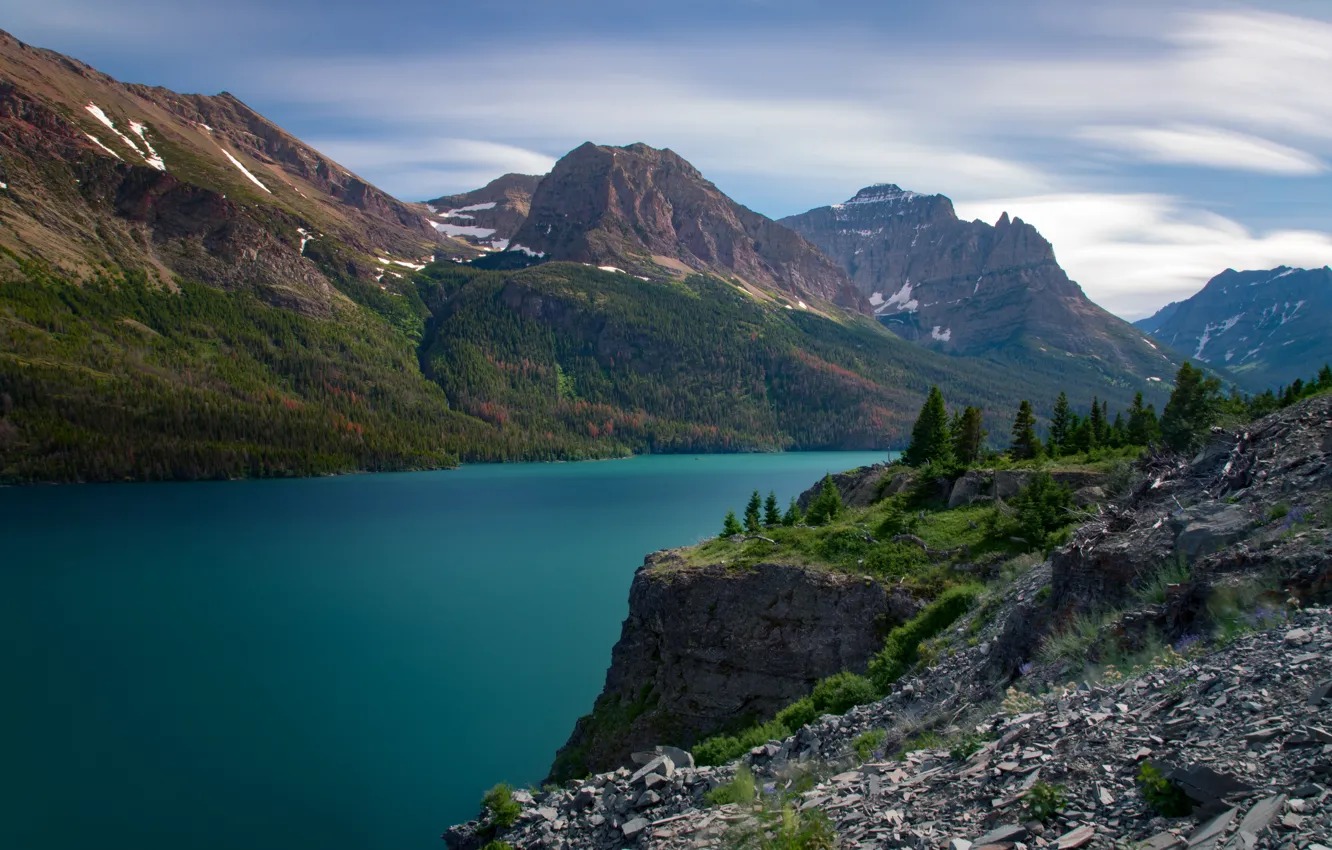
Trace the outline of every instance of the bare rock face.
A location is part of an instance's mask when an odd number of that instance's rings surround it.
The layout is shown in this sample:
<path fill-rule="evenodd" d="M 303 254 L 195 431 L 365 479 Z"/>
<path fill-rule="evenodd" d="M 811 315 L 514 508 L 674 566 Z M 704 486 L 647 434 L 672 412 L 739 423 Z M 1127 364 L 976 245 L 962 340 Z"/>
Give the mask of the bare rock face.
<path fill-rule="evenodd" d="M 606 683 L 592 716 L 581 718 L 551 771 L 556 779 L 581 770 L 609 770 L 627 762 L 632 752 L 667 742 L 686 747 L 745 718 L 766 717 L 807 694 L 817 680 L 844 670 L 863 672 L 871 656 L 881 648 L 887 631 L 915 614 L 917 602 L 870 579 L 772 564 L 732 572 L 721 566 L 688 568 L 677 553 L 651 555 L 636 574 L 630 591 L 629 614 L 613 652 Z"/>
<path fill-rule="evenodd" d="M 735 280 L 758 295 L 775 292 L 867 310 L 868 306 L 841 269 L 802 238 L 789 229 L 730 200 L 688 162 L 670 150 L 658 150 L 639 143 L 625 147 L 598 146 L 588 142 L 563 157 L 533 193 L 530 214 L 509 247 L 549 258 L 612 267 L 650 278 L 676 276 L 691 271 L 709 272 Z"/>
<path fill-rule="evenodd" d="M 781 219 L 781 223 L 801 234 L 846 270 L 860 294 L 868 299 L 882 322 L 900 336 L 951 354 L 985 354 L 1006 348 L 1052 349 L 1101 360 L 1106 370 L 1131 372 L 1141 380 L 1174 373 L 1168 359 L 1131 326 L 1092 303 L 1057 263 L 1052 245 L 1031 225 L 1004 214 L 993 226 L 979 221 L 960 221 L 948 197 L 910 192 L 890 183 L 867 187 L 845 202 Z"/>
<path fill-rule="evenodd" d="M 538 176 L 510 173 L 495 179 L 482 188 L 460 194 L 439 197 L 427 202 L 431 210 L 431 225 L 442 233 L 464 240 L 485 250 L 503 251 L 528 217 L 533 194 L 542 178 Z"/>

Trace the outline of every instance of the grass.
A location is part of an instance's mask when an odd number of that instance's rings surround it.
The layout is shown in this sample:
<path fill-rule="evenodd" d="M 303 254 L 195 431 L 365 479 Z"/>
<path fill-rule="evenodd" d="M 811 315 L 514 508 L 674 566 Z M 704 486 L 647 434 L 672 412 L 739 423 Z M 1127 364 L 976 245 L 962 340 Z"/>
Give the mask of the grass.
<path fill-rule="evenodd" d="M 1191 567 L 1181 552 L 1177 558 L 1162 565 L 1147 577 L 1145 581 L 1134 590 L 1135 597 L 1141 602 L 1160 605 L 1166 602 L 1169 587 L 1187 582 L 1191 575 Z"/>
<path fill-rule="evenodd" d="M 1061 661 L 1083 663 L 1099 637 L 1101 629 L 1114 615 L 1075 615 L 1064 629 L 1049 635 L 1043 640 L 1038 651 L 1038 659 L 1045 663 L 1052 664 Z"/>
<path fill-rule="evenodd" d="M 970 584 L 953 587 L 941 595 L 914 618 L 890 632 L 883 648 L 869 663 L 869 678 L 880 693 L 886 694 L 893 684 L 914 666 L 920 656 L 921 643 L 934 637 L 950 626 L 965 613 L 980 595 L 983 589 L 978 585 Z"/>
<path fill-rule="evenodd" d="M 877 729 L 862 733 L 855 738 L 852 745 L 857 756 L 862 763 L 869 761 L 884 744 L 887 736 L 885 730 Z"/>
<path fill-rule="evenodd" d="M 736 775 L 731 781 L 709 791 L 706 796 L 708 803 L 715 806 L 734 804 L 748 805 L 754 801 L 756 794 L 755 779 L 749 767 L 742 764 L 737 769 Z"/>

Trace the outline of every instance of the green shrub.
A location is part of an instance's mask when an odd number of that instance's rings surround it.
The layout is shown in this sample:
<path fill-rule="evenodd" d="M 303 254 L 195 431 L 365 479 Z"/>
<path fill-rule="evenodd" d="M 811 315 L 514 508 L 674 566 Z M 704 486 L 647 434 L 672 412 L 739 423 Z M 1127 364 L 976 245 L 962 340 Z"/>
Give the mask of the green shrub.
<path fill-rule="evenodd" d="M 1038 657 L 1042 662 L 1050 664 L 1062 661 L 1081 663 L 1086 661 L 1088 654 L 1097 641 L 1105 618 L 1087 615 L 1076 615 L 1065 628 L 1048 636 L 1043 640 L 1037 653 Z"/>
<path fill-rule="evenodd" d="M 1137 780 L 1142 789 L 1145 801 L 1156 811 L 1166 817 L 1181 817 L 1189 814 L 1192 810 L 1192 803 L 1184 792 L 1170 781 L 1162 771 L 1149 762 L 1143 762 L 1138 773 Z"/>
<path fill-rule="evenodd" d="M 967 611 L 983 590 L 979 585 L 964 585 L 947 590 L 911 620 L 893 629 L 886 639 L 884 648 L 875 655 L 869 666 L 869 679 L 879 694 L 887 694 L 892 685 L 917 663 L 920 643 L 937 635 L 950 626 Z"/>
<path fill-rule="evenodd" d="M 491 841 L 484 846 L 481 850 L 515 850 L 508 842 L 500 841 Z"/>
<path fill-rule="evenodd" d="M 877 729 L 862 733 L 854 739 L 852 746 L 861 762 L 869 761 L 876 751 L 882 747 L 886 740 L 886 731 Z"/>
<path fill-rule="evenodd" d="M 768 723 L 751 727 L 729 736 L 725 735 L 711 737 L 696 746 L 692 753 L 699 765 L 715 765 L 724 764 L 734 760 L 755 747 L 766 743 L 771 740 L 780 740 L 790 736 L 791 730 L 775 720 Z"/>
<path fill-rule="evenodd" d="M 953 741 L 949 752 L 950 758 L 956 761 L 964 761 L 968 759 L 982 748 L 988 740 L 985 736 L 975 732 L 967 732 L 959 736 Z"/>
<path fill-rule="evenodd" d="M 737 825 L 728 830 L 725 837 L 727 846 L 733 850 L 833 850 L 836 846 L 836 834 L 826 815 L 818 809 L 800 811 L 790 802 L 782 802 L 777 809 L 767 807 L 752 820 Z"/>
<path fill-rule="evenodd" d="M 805 697 L 788 706 L 777 713 L 775 721 L 792 732 L 811 723 L 820 716 L 811 697 Z"/>
<path fill-rule="evenodd" d="M 1288 502 L 1280 502 L 1270 507 L 1267 513 L 1267 520 L 1270 522 L 1275 522 L 1283 519 L 1290 514 L 1291 507 Z"/>
<path fill-rule="evenodd" d="M 1055 482 L 1048 472 L 1039 469 L 1014 499 L 1013 505 L 1017 512 L 1017 522 L 1023 536 L 1032 546 L 1043 547 L 1048 535 L 1068 524 L 1071 519 L 1067 509 L 1072 506 L 1072 495 L 1068 488 Z"/>
<path fill-rule="evenodd" d="M 1063 786 L 1054 785 L 1042 781 L 1034 784 L 1027 792 L 1024 798 L 1024 806 L 1030 818 L 1043 823 L 1048 821 L 1062 810 L 1066 804 L 1066 797 Z"/>
<path fill-rule="evenodd" d="M 748 804 L 754 802 L 756 789 L 754 777 L 748 766 L 742 764 L 737 769 L 736 775 L 732 781 L 714 788 L 705 795 L 709 804 L 717 806 L 735 803 L 742 804 Z"/>
<path fill-rule="evenodd" d="M 853 707 L 875 701 L 878 696 L 873 684 L 868 678 L 848 672 L 843 672 L 821 680 L 815 687 L 810 697 L 814 708 L 820 714 L 843 714 Z"/>
<path fill-rule="evenodd" d="M 494 786 L 483 795 L 482 806 L 485 811 L 487 820 L 486 831 L 490 834 L 513 825 L 521 813 L 521 807 L 512 797 L 513 787 L 505 783 L 501 783 Z"/>
<path fill-rule="evenodd" d="M 835 519 L 842 513 L 843 507 L 840 494 L 832 480 L 831 475 L 826 475 L 819 494 L 811 503 L 805 519 L 808 525 L 815 526 L 822 525 Z"/>

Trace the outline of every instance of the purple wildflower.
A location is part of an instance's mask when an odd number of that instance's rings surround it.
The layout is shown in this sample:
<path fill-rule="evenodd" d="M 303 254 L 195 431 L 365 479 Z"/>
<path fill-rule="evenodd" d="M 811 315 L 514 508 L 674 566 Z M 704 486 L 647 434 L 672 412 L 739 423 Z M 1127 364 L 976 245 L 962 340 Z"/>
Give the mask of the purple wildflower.
<path fill-rule="evenodd" d="M 1035 666 L 1034 662 L 1029 661 L 1022 664 L 1019 668 L 1020 675 L 1027 676 L 1034 670 Z"/>
<path fill-rule="evenodd" d="M 1192 633 L 1181 636 L 1174 645 L 1174 650 L 1178 653 L 1182 655 L 1189 653 L 1192 649 L 1203 641 L 1203 636 L 1195 633 Z"/>
<path fill-rule="evenodd" d="M 764 792 L 770 794 L 775 793 L 776 789 L 775 783 L 768 783 L 763 786 Z"/>

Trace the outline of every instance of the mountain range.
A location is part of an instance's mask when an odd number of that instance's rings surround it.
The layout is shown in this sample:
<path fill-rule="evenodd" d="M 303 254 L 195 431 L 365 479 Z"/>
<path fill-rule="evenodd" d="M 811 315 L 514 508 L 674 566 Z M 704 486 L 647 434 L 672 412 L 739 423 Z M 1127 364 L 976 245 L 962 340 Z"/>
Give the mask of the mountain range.
<path fill-rule="evenodd" d="M 0 479 L 21 480 L 224 477 L 430 467 L 470 460 L 573 458 L 635 452 L 900 446 L 928 388 L 937 383 L 952 403 L 982 406 L 992 432 L 1002 435 L 1021 398 L 1047 411 L 1061 388 L 1085 406 L 1094 394 L 1121 408 L 1140 390 L 1159 404 L 1176 367 L 1172 356 L 1090 302 L 1059 268 L 1049 244 L 1030 226 L 1004 216 L 996 226 L 958 221 L 948 200 L 877 185 L 846 203 L 777 223 L 734 202 L 677 153 L 643 146 L 582 145 L 560 159 L 547 176 L 506 175 L 475 191 L 414 204 L 395 199 L 293 137 L 228 94 L 201 96 L 121 83 L 77 61 L 0 35 L 0 434 Z"/>
<path fill-rule="evenodd" d="M 1332 268 L 1299 269 L 1282 266 L 1275 269 L 1240 271 L 1229 269 L 1209 281 L 1198 293 L 1183 301 L 1168 304 L 1151 317 L 1134 322 L 1135 326 L 1194 360 L 1221 366 L 1246 388 L 1257 391 L 1311 377 L 1321 365 L 1332 361 L 1332 340 L 1326 331 L 1332 324 Z"/>

